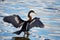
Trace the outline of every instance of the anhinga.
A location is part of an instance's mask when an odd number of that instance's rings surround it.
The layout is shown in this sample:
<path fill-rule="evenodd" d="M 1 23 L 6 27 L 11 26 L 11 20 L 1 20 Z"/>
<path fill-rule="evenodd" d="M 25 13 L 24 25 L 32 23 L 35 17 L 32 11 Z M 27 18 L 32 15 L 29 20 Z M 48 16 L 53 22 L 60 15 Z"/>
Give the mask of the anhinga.
<path fill-rule="evenodd" d="M 27 21 L 22 20 L 18 15 L 5 16 L 3 19 L 4 21 L 8 23 L 11 23 L 13 26 L 17 28 L 20 27 L 22 25 L 22 27 L 21 30 L 15 32 L 12 32 L 18 35 L 22 32 L 24 32 L 24 34 L 27 34 L 28 37 L 28 32 L 32 27 L 40 27 L 40 28 L 43 28 L 44 26 L 44 24 L 39 20 L 40 18 L 38 18 L 36 17 L 32 19 L 31 15 L 30 15 L 31 13 L 36 13 L 32 10 L 29 11 L 28 16 L 29 19 Z M 23 24 L 23 25 L 22 24 Z"/>

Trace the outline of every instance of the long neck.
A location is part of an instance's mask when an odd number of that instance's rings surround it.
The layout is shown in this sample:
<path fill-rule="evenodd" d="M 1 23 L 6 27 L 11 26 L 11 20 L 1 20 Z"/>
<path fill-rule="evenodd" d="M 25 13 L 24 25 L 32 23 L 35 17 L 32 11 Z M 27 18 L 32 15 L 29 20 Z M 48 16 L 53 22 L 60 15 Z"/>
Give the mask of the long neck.
<path fill-rule="evenodd" d="M 30 11 L 28 14 L 29 21 L 33 20 L 32 19 L 31 15 L 30 17 Z"/>

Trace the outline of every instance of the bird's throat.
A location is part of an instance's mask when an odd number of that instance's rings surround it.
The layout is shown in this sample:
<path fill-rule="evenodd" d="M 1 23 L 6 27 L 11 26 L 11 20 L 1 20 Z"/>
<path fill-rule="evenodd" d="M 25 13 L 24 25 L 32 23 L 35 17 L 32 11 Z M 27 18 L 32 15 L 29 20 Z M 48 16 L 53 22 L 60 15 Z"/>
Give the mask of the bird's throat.
<path fill-rule="evenodd" d="M 33 20 L 32 19 L 31 15 L 29 18 L 29 21 Z"/>
<path fill-rule="evenodd" d="M 31 14 L 30 16 L 31 13 L 29 11 L 28 16 L 30 22 L 32 19 Z"/>

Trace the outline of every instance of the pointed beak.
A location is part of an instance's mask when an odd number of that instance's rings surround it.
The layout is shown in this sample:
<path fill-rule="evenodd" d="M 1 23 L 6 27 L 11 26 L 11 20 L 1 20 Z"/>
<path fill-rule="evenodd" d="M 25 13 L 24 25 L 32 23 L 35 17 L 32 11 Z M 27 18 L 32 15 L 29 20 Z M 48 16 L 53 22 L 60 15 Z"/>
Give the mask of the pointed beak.
<path fill-rule="evenodd" d="M 33 13 L 36 14 L 37 16 L 37 13 Z"/>

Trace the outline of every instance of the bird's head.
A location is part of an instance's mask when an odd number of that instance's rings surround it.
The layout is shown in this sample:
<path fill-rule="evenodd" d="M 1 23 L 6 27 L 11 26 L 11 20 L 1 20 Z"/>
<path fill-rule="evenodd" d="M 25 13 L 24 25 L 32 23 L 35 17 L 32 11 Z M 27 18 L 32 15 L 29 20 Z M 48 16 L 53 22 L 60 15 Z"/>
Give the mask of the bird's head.
<path fill-rule="evenodd" d="M 32 13 L 36 14 L 35 11 L 31 10 L 30 9 L 29 14 Z"/>
<path fill-rule="evenodd" d="M 36 14 L 35 11 L 31 10 L 30 10 L 28 14 L 28 17 L 30 17 L 30 14 L 34 14 L 32 13 Z"/>

